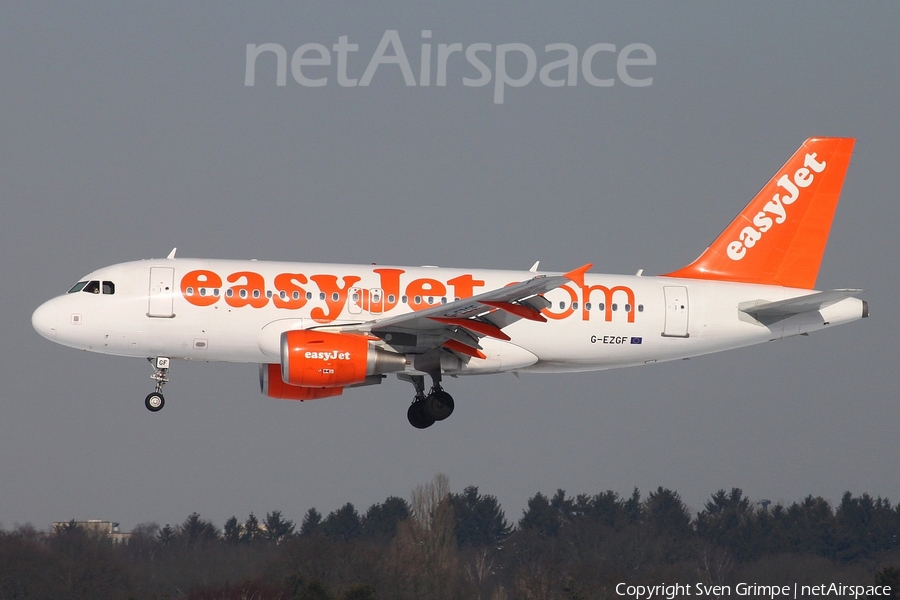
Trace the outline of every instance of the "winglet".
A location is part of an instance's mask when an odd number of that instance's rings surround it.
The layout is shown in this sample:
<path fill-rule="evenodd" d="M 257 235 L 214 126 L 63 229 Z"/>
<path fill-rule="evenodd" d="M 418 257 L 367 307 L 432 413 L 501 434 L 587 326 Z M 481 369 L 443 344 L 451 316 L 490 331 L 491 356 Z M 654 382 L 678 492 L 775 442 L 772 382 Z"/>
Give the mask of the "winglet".
<path fill-rule="evenodd" d="M 568 272 L 563 275 L 567 278 L 573 282 L 580 286 L 584 286 L 584 275 L 591 269 L 593 265 L 592 263 L 588 263 L 574 270 Z"/>
<path fill-rule="evenodd" d="M 719 280 L 812 289 L 815 283 L 855 141 L 851 138 L 809 138 L 724 231 L 695 262 L 664 276 L 696 279 Z"/>

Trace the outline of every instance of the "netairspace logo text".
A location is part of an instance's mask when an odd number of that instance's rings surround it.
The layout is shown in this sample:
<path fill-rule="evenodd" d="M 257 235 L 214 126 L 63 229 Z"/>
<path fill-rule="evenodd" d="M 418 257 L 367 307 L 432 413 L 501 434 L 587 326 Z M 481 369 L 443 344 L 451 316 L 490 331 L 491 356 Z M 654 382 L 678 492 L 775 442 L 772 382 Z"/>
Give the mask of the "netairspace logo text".
<path fill-rule="evenodd" d="M 376 76 L 396 78 L 397 69 L 407 87 L 444 87 L 461 83 L 466 87 L 483 87 L 493 82 L 493 100 L 495 104 L 504 104 L 506 87 L 519 88 L 532 84 L 536 76 L 541 84 L 548 87 L 575 87 L 581 82 L 600 88 L 613 87 L 617 81 L 629 87 L 648 87 L 654 82 L 648 68 L 656 65 L 656 52 L 646 43 L 631 43 L 619 48 L 613 43 L 594 43 L 580 52 L 575 45 L 567 43 L 546 44 L 540 57 L 535 49 L 524 43 L 493 44 L 480 42 L 465 46 L 461 43 L 431 43 L 432 30 L 422 30 L 417 75 L 414 70 L 397 30 L 387 30 L 369 59 L 359 55 L 359 44 L 349 42 L 349 36 L 343 34 L 332 47 L 313 42 L 301 44 L 293 53 L 290 60 L 290 71 L 295 83 L 305 87 L 325 87 L 335 80 L 340 87 L 368 87 Z M 287 86 L 288 57 L 286 48 L 276 42 L 246 45 L 245 87 L 256 87 L 257 61 L 276 58 L 275 86 Z M 458 73 L 462 68 L 467 76 L 449 78 L 448 71 Z M 350 77 L 350 73 L 358 73 L 362 63 L 366 65 L 361 77 Z"/>

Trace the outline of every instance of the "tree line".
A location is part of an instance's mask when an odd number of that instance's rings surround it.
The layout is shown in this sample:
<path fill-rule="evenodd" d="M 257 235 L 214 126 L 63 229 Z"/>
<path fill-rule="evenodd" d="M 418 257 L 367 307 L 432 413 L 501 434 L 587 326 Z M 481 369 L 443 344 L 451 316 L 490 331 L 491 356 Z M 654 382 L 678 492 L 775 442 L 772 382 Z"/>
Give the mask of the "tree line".
<path fill-rule="evenodd" d="M 232 600 L 278 600 L 473 599 L 480 600 L 617 598 L 615 584 L 701 583 L 732 585 L 742 582 L 777 585 L 843 583 L 892 585 L 896 595 L 900 583 L 900 508 L 886 499 L 846 493 L 835 507 L 821 497 L 808 497 L 789 506 L 753 503 L 738 489 L 717 491 L 694 516 L 676 492 L 661 487 L 643 497 L 638 490 L 625 497 L 611 491 L 594 495 L 534 494 L 516 524 L 508 521 L 497 498 L 472 487 L 451 494 L 446 477 L 441 475 L 412 491 L 409 501 L 394 495 L 360 513 L 350 502 L 326 515 L 311 507 L 298 524 L 276 510 L 260 516 L 230 517 L 220 528 L 195 512 L 176 525 L 139 524 L 122 544 L 72 523 L 45 533 L 27 525 L 0 532 L 0 599 L 65 598 Z"/>

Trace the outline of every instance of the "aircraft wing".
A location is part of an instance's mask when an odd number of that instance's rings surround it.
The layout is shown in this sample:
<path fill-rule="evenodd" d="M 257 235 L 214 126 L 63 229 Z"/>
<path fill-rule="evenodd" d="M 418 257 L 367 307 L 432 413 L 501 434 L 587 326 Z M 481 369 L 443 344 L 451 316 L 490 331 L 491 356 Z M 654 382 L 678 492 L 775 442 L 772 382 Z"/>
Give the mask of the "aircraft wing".
<path fill-rule="evenodd" d="M 585 272 L 593 265 L 588 264 L 565 274 L 552 276 L 540 275 L 528 280 L 466 298 L 393 317 L 343 327 L 342 331 L 365 332 L 377 337 L 401 352 L 417 353 L 442 346 L 464 355 L 483 358 L 478 340 L 486 336 L 504 340 L 510 340 L 503 328 L 523 318 L 543 322 L 547 319 L 539 312 L 551 304 L 541 295 L 570 282 L 582 283 Z"/>
<path fill-rule="evenodd" d="M 860 289 L 836 289 L 811 294 L 774 302 L 756 301 L 739 304 L 739 310 L 756 318 L 781 318 L 796 314 L 813 311 L 817 311 L 848 298 L 852 297 L 864 291 Z"/>

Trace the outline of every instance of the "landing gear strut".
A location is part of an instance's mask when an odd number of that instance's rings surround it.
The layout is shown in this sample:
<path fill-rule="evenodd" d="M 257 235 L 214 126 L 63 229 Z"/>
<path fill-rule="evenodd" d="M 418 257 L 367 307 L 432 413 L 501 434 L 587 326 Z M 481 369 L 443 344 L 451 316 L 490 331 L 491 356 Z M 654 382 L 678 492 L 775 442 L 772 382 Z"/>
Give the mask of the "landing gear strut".
<path fill-rule="evenodd" d="M 148 358 L 154 368 L 154 372 L 150 378 L 156 381 L 156 390 L 145 397 L 145 405 L 148 410 L 152 412 L 157 412 L 162 409 L 165 404 L 165 399 L 162 393 L 163 385 L 168 382 L 168 374 L 170 362 L 170 358 L 161 356 L 154 358 Z"/>
<path fill-rule="evenodd" d="M 432 388 L 426 396 L 423 375 L 413 375 L 402 377 L 412 382 L 416 390 L 415 398 L 408 410 L 407 415 L 410 424 L 417 429 L 424 429 L 429 427 L 437 421 L 442 421 L 452 414 L 455 404 L 451 395 L 442 389 L 440 383 L 440 373 L 431 376 L 434 380 Z"/>

